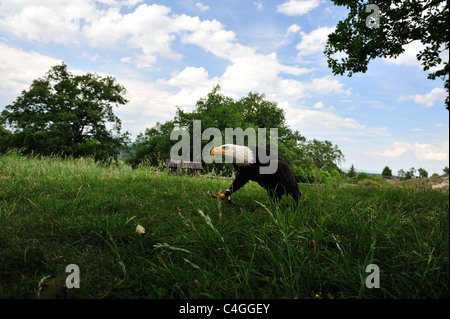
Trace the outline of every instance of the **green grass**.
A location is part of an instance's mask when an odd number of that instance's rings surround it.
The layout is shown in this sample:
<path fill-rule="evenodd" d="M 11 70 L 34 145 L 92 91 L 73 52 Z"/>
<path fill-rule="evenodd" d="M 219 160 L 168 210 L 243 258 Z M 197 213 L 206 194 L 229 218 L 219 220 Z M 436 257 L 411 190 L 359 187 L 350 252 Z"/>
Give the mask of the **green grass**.
<path fill-rule="evenodd" d="M 255 183 L 248 184 L 233 196 L 234 206 L 209 197 L 207 191 L 218 192 L 229 187 L 231 180 L 200 177 L 178 176 L 154 172 L 152 168 L 102 167 L 87 159 L 26 158 L 13 155 L 0 156 L 0 298 L 35 298 L 39 296 L 47 298 L 344 298 L 436 298 L 449 296 L 449 193 L 426 189 L 419 193 L 411 189 L 399 188 L 333 187 L 324 185 L 300 186 L 303 194 L 299 208 L 289 198 L 273 204 L 264 190 Z M 80 289 L 67 289 L 64 285 L 66 276 L 65 269 L 71 263 L 80 267 Z M 368 264 L 377 264 L 380 270 L 380 288 L 365 288 L 366 268 Z M 136 234 L 135 229 L 138 224 L 146 228 L 145 234 Z"/>

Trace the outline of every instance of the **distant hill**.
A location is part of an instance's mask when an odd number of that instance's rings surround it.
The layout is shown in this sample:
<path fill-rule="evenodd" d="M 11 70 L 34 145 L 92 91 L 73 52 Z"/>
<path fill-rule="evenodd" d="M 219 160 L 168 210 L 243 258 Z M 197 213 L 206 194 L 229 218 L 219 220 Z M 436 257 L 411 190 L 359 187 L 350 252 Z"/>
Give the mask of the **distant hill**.
<path fill-rule="evenodd" d="M 381 172 L 371 171 L 373 170 L 356 169 L 355 167 L 356 174 L 365 173 L 370 176 L 381 176 Z M 339 168 L 344 172 L 346 173 L 351 169 L 349 168 L 341 168 L 343 167 Z"/>

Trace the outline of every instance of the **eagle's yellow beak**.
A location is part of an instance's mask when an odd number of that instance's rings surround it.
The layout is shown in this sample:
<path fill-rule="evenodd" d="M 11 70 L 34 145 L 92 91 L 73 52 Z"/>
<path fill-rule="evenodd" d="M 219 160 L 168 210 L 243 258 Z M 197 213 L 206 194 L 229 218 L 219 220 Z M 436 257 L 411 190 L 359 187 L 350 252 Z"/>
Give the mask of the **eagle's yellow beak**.
<path fill-rule="evenodd" d="M 219 154 L 224 154 L 225 150 L 221 147 L 216 147 L 212 149 L 210 153 L 212 157 L 213 156 Z"/>

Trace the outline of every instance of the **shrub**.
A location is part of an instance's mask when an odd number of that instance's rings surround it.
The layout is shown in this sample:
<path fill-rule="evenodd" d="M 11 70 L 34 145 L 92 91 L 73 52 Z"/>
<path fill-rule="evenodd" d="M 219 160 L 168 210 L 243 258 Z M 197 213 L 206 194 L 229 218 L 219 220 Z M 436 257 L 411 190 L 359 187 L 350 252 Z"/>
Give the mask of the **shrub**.
<path fill-rule="evenodd" d="M 369 179 L 369 177 L 367 173 L 363 172 L 362 172 L 356 176 L 356 180 L 361 181 L 367 179 Z"/>
<path fill-rule="evenodd" d="M 359 183 L 359 185 L 370 187 L 381 187 L 381 183 L 378 181 L 374 180 L 370 178 L 362 180 Z"/>

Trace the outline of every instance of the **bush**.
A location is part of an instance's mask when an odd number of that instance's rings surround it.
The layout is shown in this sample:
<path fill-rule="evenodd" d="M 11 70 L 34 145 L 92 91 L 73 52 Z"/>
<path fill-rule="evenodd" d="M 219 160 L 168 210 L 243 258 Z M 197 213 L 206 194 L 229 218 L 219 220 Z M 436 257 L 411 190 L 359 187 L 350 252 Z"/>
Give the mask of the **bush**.
<path fill-rule="evenodd" d="M 360 185 L 368 187 L 381 187 L 381 183 L 380 182 L 370 178 L 366 179 L 365 179 L 359 182 L 359 186 Z"/>
<path fill-rule="evenodd" d="M 0 154 L 5 153 L 7 153 L 6 152 L 10 146 L 12 138 L 12 132 L 3 128 L 4 127 L 0 126 Z"/>
<path fill-rule="evenodd" d="M 316 172 L 313 167 L 305 167 L 303 168 L 296 166 L 293 167 L 293 172 L 296 178 L 297 182 L 302 183 L 307 183 L 312 184 L 316 182 Z"/>
<path fill-rule="evenodd" d="M 358 181 L 362 181 L 363 180 L 368 179 L 370 178 L 368 174 L 364 172 L 362 172 L 356 176 L 356 180 Z"/>
<path fill-rule="evenodd" d="M 334 169 L 330 171 L 326 171 L 320 170 L 320 171 L 312 167 L 298 167 L 294 166 L 293 171 L 296 178 L 297 182 L 302 183 L 307 183 L 311 184 L 320 183 L 332 185 L 336 186 L 341 184 L 343 176 L 338 170 Z"/>
<path fill-rule="evenodd" d="M 326 184 L 336 186 L 340 185 L 345 174 L 341 174 L 337 169 L 333 169 L 330 171 L 320 171 L 319 174 L 322 179 L 322 182 Z"/>

